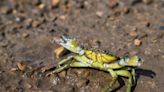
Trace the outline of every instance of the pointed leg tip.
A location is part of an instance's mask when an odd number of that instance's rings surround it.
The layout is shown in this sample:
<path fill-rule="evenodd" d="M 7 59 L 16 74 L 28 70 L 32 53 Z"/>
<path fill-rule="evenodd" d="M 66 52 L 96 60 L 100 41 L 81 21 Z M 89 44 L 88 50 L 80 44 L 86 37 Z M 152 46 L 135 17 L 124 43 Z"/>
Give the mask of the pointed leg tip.
<path fill-rule="evenodd" d="M 48 73 L 44 76 L 48 77 L 54 73 L 49 72 L 51 73 Z"/>
<path fill-rule="evenodd" d="M 50 75 L 51 74 L 46 74 L 45 77 L 49 77 Z"/>

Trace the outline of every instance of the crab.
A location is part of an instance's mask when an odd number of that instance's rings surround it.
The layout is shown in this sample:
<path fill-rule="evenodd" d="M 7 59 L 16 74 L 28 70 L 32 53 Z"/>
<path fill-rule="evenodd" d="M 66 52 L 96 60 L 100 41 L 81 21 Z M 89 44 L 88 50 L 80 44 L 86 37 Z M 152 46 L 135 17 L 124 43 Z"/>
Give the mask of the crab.
<path fill-rule="evenodd" d="M 88 67 L 104 71 L 108 72 L 112 76 L 112 80 L 111 81 L 102 91 L 103 92 L 113 91 L 112 86 L 114 85 L 118 78 L 118 76 L 127 77 L 128 79 L 127 85 L 126 92 L 131 92 L 131 88 L 134 83 L 135 83 L 136 79 L 135 77 L 136 77 L 135 69 L 140 66 L 143 61 L 142 59 L 137 56 L 133 56 L 131 57 L 125 56 L 121 58 L 117 57 L 117 56 L 104 53 L 100 53 L 96 51 L 88 50 L 80 47 L 76 41 L 76 40 L 69 37 L 69 36 L 64 35 L 59 39 L 55 39 L 55 41 L 67 50 L 70 51 L 71 54 L 66 57 L 59 62 L 54 70 L 48 73 L 47 76 L 52 74 L 54 73 L 58 73 L 62 71 L 71 67 L 79 67 L 86 68 Z"/>

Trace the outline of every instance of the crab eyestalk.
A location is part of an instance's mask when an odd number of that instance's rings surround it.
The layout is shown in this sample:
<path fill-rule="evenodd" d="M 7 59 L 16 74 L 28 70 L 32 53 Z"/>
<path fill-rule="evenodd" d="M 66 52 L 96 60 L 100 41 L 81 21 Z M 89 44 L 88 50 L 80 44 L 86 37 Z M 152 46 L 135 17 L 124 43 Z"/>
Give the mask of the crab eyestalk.
<path fill-rule="evenodd" d="M 74 40 L 76 39 L 72 39 L 67 36 L 63 35 L 65 36 L 63 36 L 59 39 L 55 39 L 56 42 L 61 45 L 65 48 L 72 52 L 82 55 L 84 54 L 84 50 L 79 46 L 78 47 L 78 43 Z"/>

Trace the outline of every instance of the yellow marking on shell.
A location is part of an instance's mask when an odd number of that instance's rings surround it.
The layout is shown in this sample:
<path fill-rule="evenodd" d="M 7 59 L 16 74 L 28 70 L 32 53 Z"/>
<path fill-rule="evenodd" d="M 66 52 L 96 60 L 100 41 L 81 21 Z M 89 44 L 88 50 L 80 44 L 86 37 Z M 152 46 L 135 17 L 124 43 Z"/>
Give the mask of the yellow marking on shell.
<path fill-rule="evenodd" d="M 88 58 L 92 59 L 93 61 L 97 61 L 97 56 L 95 55 L 98 55 L 94 52 L 89 50 L 86 50 L 86 54 Z"/>
<path fill-rule="evenodd" d="M 97 57 L 98 60 L 96 61 L 101 62 L 102 60 L 101 54 L 98 54 Z"/>
<path fill-rule="evenodd" d="M 102 62 L 104 62 L 108 63 L 112 61 L 117 60 L 117 57 L 105 54 L 101 54 L 102 58 Z"/>
<path fill-rule="evenodd" d="M 97 61 L 97 55 L 94 51 L 93 53 L 92 51 L 91 58 L 93 61 Z"/>
<path fill-rule="evenodd" d="M 86 53 L 87 57 L 91 59 L 96 62 L 100 62 L 109 63 L 114 61 L 117 60 L 117 57 L 105 54 L 98 53 L 88 50 L 86 50 Z"/>
<path fill-rule="evenodd" d="M 86 52 L 85 52 L 88 57 L 90 58 L 92 55 L 92 51 L 86 50 Z"/>
<path fill-rule="evenodd" d="M 106 58 L 102 57 L 102 62 L 109 62 Z"/>

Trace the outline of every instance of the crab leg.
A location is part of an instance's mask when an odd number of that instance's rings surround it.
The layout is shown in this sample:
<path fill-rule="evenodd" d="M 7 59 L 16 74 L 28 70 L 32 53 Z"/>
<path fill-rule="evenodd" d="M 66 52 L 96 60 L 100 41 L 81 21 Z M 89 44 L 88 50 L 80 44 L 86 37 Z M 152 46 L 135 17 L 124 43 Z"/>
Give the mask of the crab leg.
<path fill-rule="evenodd" d="M 67 57 L 66 59 L 63 59 L 62 61 L 61 60 L 56 69 L 50 72 L 50 73 L 46 74 L 46 76 L 48 76 L 54 73 L 58 73 L 58 72 L 61 72 L 63 70 L 67 68 L 69 68 L 70 63 L 73 61 L 71 60 L 73 58 L 73 56 L 69 56 L 69 57 Z M 64 64 L 65 62 L 66 64 Z M 63 63 L 64 65 L 62 65 Z M 66 62 L 67 62 L 67 63 Z M 61 65 L 62 65 L 62 66 Z"/>
<path fill-rule="evenodd" d="M 73 62 L 69 65 L 72 67 L 88 67 L 90 66 L 84 63 L 75 61 L 76 62 Z"/>
<path fill-rule="evenodd" d="M 105 86 L 105 88 L 101 91 L 104 92 L 112 91 L 112 87 L 115 83 L 117 79 L 118 76 L 117 75 L 115 71 L 111 69 L 106 70 L 111 74 L 112 78 L 112 80 L 109 85 Z"/>
<path fill-rule="evenodd" d="M 132 76 L 132 80 L 134 80 L 132 82 L 134 86 L 136 83 L 136 73 L 135 69 L 137 68 L 133 67 L 125 67 L 121 69 L 129 71 L 131 71 Z"/>
<path fill-rule="evenodd" d="M 61 60 L 58 64 L 59 67 L 63 64 L 67 62 L 73 58 L 73 56 L 69 56 L 65 59 Z"/>
<path fill-rule="evenodd" d="M 136 81 L 136 74 L 135 69 L 132 69 L 131 73 L 133 78 L 133 85 L 135 85 Z"/>
<path fill-rule="evenodd" d="M 116 71 L 117 75 L 121 76 L 128 77 L 128 82 L 126 92 L 131 92 L 132 80 L 132 76 L 130 72 L 126 70 L 116 70 L 115 73 Z"/>
<path fill-rule="evenodd" d="M 58 67 L 54 70 L 51 72 L 45 75 L 47 76 L 51 75 L 51 74 L 60 72 L 65 69 L 69 68 L 69 64 L 70 63 L 66 64 L 60 67 Z M 70 62 L 71 62 L 71 61 L 70 60 Z"/>
<path fill-rule="evenodd" d="M 80 56 L 69 56 L 69 57 L 67 57 L 66 59 L 63 59 L 62 61 L 60 61 L 56 69 L 46 75 L 46 76 L 53 74 L 53 73 L 58 73 L 58 72 L 61 72 L 62 70 L 69 68 L 69 67 L 89 67 L 89 65 L 86 62 L 87 62 L 87 60 L 85 60 L 86 58 Z M 85 63 L 84 62 L 83 63 L 79 61 L 83 61 L 84 60 L 86 61 Z M 73 61 L 72 59 L 74 59 Z M 76 60 L 76 61 L 75 61 Z"/>

